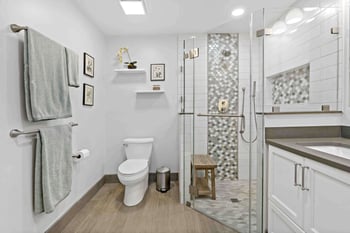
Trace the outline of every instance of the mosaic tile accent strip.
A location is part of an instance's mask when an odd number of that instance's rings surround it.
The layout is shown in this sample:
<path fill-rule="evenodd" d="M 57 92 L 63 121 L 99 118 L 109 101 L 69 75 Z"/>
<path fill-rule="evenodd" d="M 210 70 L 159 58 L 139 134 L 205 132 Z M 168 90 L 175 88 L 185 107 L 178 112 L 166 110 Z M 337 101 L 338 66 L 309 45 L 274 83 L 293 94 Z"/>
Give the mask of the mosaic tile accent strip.
<path fill-rule="evenodd" d="M 309 102 L 310 92 L 310 65 L 309 63 L 302 66 L 294 68 L 290 70 L 268 77 L 271 81 L 272 85 L 272 98 L 274 104 L 296 104 L 305 103 Z"/>
<path fill-rule="evenodd" d="M 227 113 L 234 114 L 238 113 L 239 80 L 238 69 L 239 65 L 238 60 L 238 48 L 239 34 L 217 33 L 214 34 L 208 34 L 208 112 L 213 114 L 218 113 L 218 104 L 220 99 L 224 99 L 228 100 L 229 104 Z M 208 117 L 208 153 L 218 163 L 217 174 L 218 179 L 229 179 L 234 180 L 238 178 L 238 120 L 233 118 L 228 118 Z"/>

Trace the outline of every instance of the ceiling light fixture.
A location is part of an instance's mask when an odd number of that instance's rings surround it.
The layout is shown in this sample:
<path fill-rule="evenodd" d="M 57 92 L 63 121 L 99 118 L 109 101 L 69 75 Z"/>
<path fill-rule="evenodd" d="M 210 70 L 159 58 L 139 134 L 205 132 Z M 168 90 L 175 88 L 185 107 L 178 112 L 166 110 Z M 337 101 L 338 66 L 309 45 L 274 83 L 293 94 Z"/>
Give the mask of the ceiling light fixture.
<path fill-rule="evenodd" d="M 246 11 L 242 8 L 237 8 L 232 11 L 232 16 L 236 16 L 235 17 L 243 15 L 245 12 Z"/>
<path fill-rule="evenodd" d="M 120 3 L 123 10 L 126 15 L 144 15 L 146 14 L 145 5 L 143 0 L 120 0 Z"/>
<path fill-rule="evenodd" d="M 282 21 L 278 21 L 275 23 L 274 24 L 272 28 L 272 34 L 275 35 L 279 35 L 283 33 L 287 30 L 287 28 L 286 24 Z"/>
<path fill-rule="evenodd" d="M 303 18 L 303 14 L 302 10 L 299 9 L 299 8 L 295 8 L 291 10 L 290 10 L 286 16 L 285 19 L 286 24 L 294 24 L 300 22 Z"/>

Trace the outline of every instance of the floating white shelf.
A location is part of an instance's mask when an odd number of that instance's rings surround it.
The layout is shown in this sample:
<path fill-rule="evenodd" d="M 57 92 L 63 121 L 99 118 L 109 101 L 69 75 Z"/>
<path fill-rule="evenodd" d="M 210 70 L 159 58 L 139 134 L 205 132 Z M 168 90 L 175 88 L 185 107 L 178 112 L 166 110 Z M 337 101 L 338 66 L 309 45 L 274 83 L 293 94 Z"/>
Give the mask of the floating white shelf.
<path fill-rule="evenodd" d="M 139 94 L 161 94 L 165 92 L 164 90 L 136 90 L 136 93 Z"/>
<path fill-rule="evenodd" d="M 115 69 L 114 71 L 118 73 L 119 74 L 139 74 L 146 73 L 145 69 Z"/>

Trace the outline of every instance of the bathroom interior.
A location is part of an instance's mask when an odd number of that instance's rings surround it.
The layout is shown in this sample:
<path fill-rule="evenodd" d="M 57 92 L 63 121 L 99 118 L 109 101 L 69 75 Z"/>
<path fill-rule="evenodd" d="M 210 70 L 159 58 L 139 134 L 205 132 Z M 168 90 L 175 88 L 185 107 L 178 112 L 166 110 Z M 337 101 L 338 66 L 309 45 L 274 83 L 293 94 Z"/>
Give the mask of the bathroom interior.
<path fill-rule="evenodd" d="M 349 0 L 245 0 L 216 2 L 204 0 L 108 0 L 104 1 L 84 0 L 0 0 L 0 91 L 1 95 L 0 136 L 3 160 L 0 164 L 0 183 L 2 187 L 0 197 L 0 232 L 16 233 L 93 232 L 163 233 L 172 232 L 307 233 L 349 233 L 350 229 L 347 218 L 350 214 L 350 81 Z"/>

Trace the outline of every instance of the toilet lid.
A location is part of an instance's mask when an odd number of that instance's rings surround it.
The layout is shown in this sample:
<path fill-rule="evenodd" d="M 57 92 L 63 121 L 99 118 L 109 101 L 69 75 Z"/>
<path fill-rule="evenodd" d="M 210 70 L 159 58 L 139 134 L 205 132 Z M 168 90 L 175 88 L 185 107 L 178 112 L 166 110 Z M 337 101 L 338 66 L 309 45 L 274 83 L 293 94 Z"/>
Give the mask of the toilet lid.
<path fill-rule="evenodd" d="M 128 175 L 135 174 L 143 171 L 147 168 L 148 164 L 147 160 L 141 159 L 131 159 L 124 161 L 119 167 L 119 172 L 123 174 Z"/>

